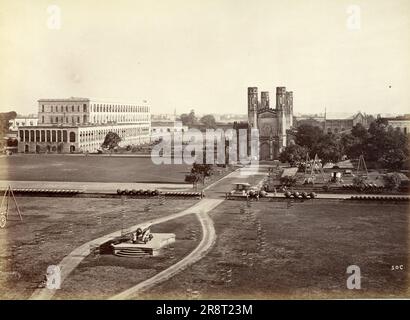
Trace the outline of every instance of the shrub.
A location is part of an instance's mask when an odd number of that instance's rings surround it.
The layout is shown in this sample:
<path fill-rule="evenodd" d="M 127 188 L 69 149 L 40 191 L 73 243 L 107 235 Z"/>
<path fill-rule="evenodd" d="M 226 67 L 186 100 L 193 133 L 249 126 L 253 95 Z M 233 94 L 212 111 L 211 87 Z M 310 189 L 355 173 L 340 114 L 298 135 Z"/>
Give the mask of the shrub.
<path fill-rule="evenodd" d="M 295 176 L 285 176 L 280 178 L 280 183 L 285 186 L 290 187 L 296 185 L 297 179 Z"/>
<path fill-rule="evenodd" d="M 401 184 L 401 179 L 399 174 L 397 173 L 393 173 L 391 174 L 385 174 L 387 175 L 383 176 L 383 180 L 385 188 L 392 191 L 394 190 L 398 190 Z"/>

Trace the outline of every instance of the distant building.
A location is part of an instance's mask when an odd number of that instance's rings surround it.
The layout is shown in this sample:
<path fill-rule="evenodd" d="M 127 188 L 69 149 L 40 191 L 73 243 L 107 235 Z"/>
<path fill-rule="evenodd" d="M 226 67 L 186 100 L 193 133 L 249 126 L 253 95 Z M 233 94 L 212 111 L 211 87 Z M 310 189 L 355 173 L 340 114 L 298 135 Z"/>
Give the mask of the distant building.
<path fill-rule="evenodd" d="M 9 131 L 16 132 L 17 132 L 18 128 L 22 126 L 37 126 L 38 122 L 38 118 L 37 115 L 26 115 L 28 116 L 21 115 L 17 115 L 17 117 L 11 120 L 9 120 Z"/>
<path fill-rule="evenodd" d="M 308 125 L 321 128 L 323 131 L 325 120 L 325 118 L 324 117 L 312 116 L 297 116 L 299 117 L 294 117 L 294 122 L 296 127 L 298 127 L 302 125 Z"/>
<path fill-rule="evenodd" d="M 362 124 L 365 128 L 369 127 L 371 122 L 374 121 L 374 116 L 368 115 L 359 112 L 352 116 L 344 118 L 337 117 L 333 118 L 325 115 L 324 124 L 324 132 L 337 134 L 338 133 L 348 131 L 352 129 L 358 123 Z"/>
<path fill-rule="evenodd" d="M 183 125 L 182 122 L 178 121 L 152 121 L 151 124 L 151 140 L 155 140 L 159 138 L 165 134 L 168 133 L 172 134 L 176 132 L 183 133 L 188 131 L 188 126 Z"/>
<path fill-rule="evenodd" d="M 405 134 L 409 134 L 410 132 L 410 115 L 405 115 L 403 116 L 394 117 L 388 118 L 384 118 L 388 120 L 388 125 L 392 126 L 393 128 L 398 129 Z"/>
<path fill-rule="evenodd" d="M 215 116 L 216 121 L 218 121 L 224 123 L 231 123 L 235 122 L 246 121 L 247 119 L 247 115 L 245 114 L 221 114 L 220 116 L 219 114 L 219 119 Z"/>
<path fill-rule="evenodd" d="M 96 101 L 86 98 L 71 98 L 65 99 L 38 99 L 38 126 L 20 126 L 18 130 L 18 152 L 59 152 L 63 153 L 70 152 L 96 152 L 100 147 L 108 132 L 114 132 L 121 136 L 121 145 L 137 145 L 150 141 L 150 125 L 151 121 L 150 108 L 145 102 L 139 103 L 124 103 Z"/>
<path fill-rule="evenodd" d="M 154 121 L 176 121 L 176 114 L 151 114 L 151 120 Z"/>

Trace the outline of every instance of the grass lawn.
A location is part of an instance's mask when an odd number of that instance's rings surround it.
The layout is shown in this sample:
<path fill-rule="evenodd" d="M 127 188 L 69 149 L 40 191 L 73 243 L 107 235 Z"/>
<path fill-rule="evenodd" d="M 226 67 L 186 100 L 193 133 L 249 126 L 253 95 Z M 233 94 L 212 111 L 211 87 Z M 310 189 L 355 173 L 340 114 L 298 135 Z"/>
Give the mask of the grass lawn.
<path fill-rule="evenodd" d="M 91 240 L 137 223 L 178 212 L 193 205 L 198 200 L 166 200 L 163 206 L 154 201 L 146 199 L 129 199 L 122 203 L 120 199 L 106 199 L 84 198 L 80 199 L 60 198 L 46 198 L 18 197 L 17 201 L 23 214 L 24 221 L 20 222 L 15 212 L 11 212 L 10 219 L 6 228 L 0 230 L 0 288 L 0 299 L 27 299 L 43 279 L 49 265 L 58 264 L 63 257 L 79 246 Z M 147 203 L 152 203 L 151 211 L 145 211 L 144 208 Z"/>
<path fill-rule="evenodd" d="M 203 259 L 182 273 L 150 290 L 144 297 L 149 298 L 159 297 L 188 298 L 294 298 L 379 297 L 410 296 L 408 285 L 408 225 L 408 204 L 364 203 L 357 203 L 346 201 L 337 201 L 311 200 L 304 202 L 295 203 L 281 202 L 253 202 L 249 210 L 241 201 L 227 201 L 215 209 L 212 214 L 217 232 L 217 243 L 210 253 Z M 358 265 L 361 269 L 361 290 L 348 290 L 346 286 L 347 275 L 346 270 L 349 265 Z M 392 265 L 403 265 L 405 270 L 391 271 Z"/>
<path fill-rule="evenodd" d="M 8 157 L 0 157 L 0 180 L 21 181 L 64 181 L 95 182 L 130 182 L 171 183 L 184 183 L 184 177 L 190 170 L 190 166 L 185 164 L 177 165 L 172 164 L 168 165 L 155 165 L 150 158 L 104 156 L 56 155 L 32 155 L 18 154 Z"/>

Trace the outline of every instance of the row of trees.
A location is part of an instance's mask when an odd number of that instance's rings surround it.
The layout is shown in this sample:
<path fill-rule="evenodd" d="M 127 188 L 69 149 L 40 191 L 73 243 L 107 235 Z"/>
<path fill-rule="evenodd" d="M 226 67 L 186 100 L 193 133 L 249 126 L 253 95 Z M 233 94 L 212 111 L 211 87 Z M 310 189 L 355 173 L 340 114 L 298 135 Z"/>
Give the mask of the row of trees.
<path fill-rule="evenodd" d="M 202 182 L 203 183 L 205 182 L 205 178 L 211 176 L 213 173 L 213 165 L 209 164 L 202 164 L 194 163 L 189 174 L 185 176 L 185 182 L 190 183 L 192 183 L 194 187 L 196 186 L 198 182 Z"/>
<path fill-rule="evenodd" d="M 9 111 L 11 112 L 1 112 L 0 115 L 0 147 L 2 147 L 5 145 L 6 139 L 4 139 L 5 136 L 9 129 L 9 121 L 15 119 L 17 115 L 18 114 L 14 111 Z"/>
<path fill-rule="evenodd" d="M 180 117 L 182 124 L 188 126 L 189 128 L 197 126 L 202 124 L 207 129 L 216 129 L 216 121 L 213 115 L 210 114 L 202 116 L 198 121 L 198 119 L 195 115 L 194 109 L 189 112 L 191 113 L 185 114 L 185 113 L 180 116 Z"/>
<path fill-rule="evenodd" d="M 387 120 L 379 118 L 371 123 L 367 130 L 362 124 L 356 124 L 349 134 L 325 134 L 321 128 L 309 125 L 301 125 L 298 129 L 295 135 L 295 143 L 286 147 L 284 151 L 279 155 L 282 162 L 288 162 L 292 165 L 296 165 L 304 161 L 308 152 L 312 159 L 316 153 L 322 161 L 322 164 L 339 161 L 346 157 L 352 159 L 358 158 L 362 153 L 367 162 L 376 162 L 388 169 L 395 170 L 408 166 L 409 158 L 409 153 L 408 136 L 400 131 L 388 126 Z"/>

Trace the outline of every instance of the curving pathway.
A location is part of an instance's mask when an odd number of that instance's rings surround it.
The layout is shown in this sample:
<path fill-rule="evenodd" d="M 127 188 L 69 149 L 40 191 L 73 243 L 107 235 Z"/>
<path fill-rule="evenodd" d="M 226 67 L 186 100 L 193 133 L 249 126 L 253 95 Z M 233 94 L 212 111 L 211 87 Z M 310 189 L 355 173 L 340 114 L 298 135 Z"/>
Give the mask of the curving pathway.
<path fill-rule="evenodd" d="M 197 247 L 188 255 L 184 258 L 173 265 L 152 277 L 110 298 L 112 300 L 118 300 L 129 299 L 135 297 L 140 293 L 154 286 L 159 283 L 169 279 L 190 265 L 198 261 L 204 257 L 215 243 L 216 235 L 212 219 L 208 215 L 206 212 L 201 212 L 196 214 L 201 224 L 203 232 L 203 236 L 201 241 Z M 224 200 L 215 200 L 213 208 L 220 204 Z"/>

